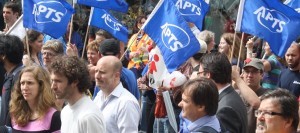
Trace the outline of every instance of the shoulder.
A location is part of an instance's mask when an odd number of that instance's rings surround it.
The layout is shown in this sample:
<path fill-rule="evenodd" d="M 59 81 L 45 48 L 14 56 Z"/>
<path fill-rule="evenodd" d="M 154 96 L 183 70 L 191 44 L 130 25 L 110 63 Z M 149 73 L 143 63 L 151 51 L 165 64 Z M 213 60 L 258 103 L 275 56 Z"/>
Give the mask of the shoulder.
<path fill-rule="evenodd" d="M 117 98 L 121 101 L 119 102 L 125 102 L 130 101 L 131 102 L 138 103 L 138 102 L 134 95 L 131 93 L 125 88 L 123 88 L 122 90 L 122 94 Z"/>
<path fill-rule="evenodd" d="M 94 133 L 99 132 L 105 132 L 105 125 L 104 118 L 102 114 L 99 109 L 99 112 L 95 113 L 90 113 L 83 116 L 85 117 L 81 117 L 78 122 L 79 125 L 82 129 L 84 131 L 89 130 L 87 131 L 96 132 Z"/>
<path fill-rule="evenodd" d="M 221 97 L 222 95 L 222 97 L 219 102 L 219 107 L 220 105 L 219 109 L 221 107 L 228 106 L 238 109 L 243 106 L 244 108 L 244 104 L 241 98 L 235 90 L 234 91 L 232 87 L 230 87 L 226 89 L 220 94 Z"/>

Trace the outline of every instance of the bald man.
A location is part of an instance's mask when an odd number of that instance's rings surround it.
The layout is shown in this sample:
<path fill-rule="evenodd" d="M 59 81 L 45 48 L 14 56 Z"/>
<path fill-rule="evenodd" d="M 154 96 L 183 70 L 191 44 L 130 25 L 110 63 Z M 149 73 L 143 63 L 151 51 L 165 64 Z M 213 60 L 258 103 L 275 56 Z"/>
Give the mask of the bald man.
<path fill-rule="evenodd" d="M 104 56 L 97 62 L 95 75 L 96 85 L 101 88 L 94 100 L 94 101 L 100 108 L 103 114 L 106 125 L 107 133 L 123 133 L 138 132 L 138 126 L 141 114 L 139 105 L 137 99 L 126 89 L 122 85 L 120 81 L 120 77 L 122 68 L 122 63 L 117 57 L 113 56 Z"/>

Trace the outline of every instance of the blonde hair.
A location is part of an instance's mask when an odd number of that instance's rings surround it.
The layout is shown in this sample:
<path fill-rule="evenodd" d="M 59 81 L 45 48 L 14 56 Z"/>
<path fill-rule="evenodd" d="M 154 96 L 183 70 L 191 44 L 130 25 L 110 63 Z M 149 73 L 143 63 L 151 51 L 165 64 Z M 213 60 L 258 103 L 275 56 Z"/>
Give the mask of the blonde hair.
<path fill-rule="evenodd" d="M 25 72 L 29 72 L 32 73 L 36 81 L 38 82 L 39 86 L 39 93 L 37 99 L 37 101 L 36 110 L 38 114 L 38 118 L 40 118 L 46 114 L 48 110 L 52 107 L 56 108 L 55 101 L 54 93 L 52 91 L 50 87 L 50 80 L 49 73 L 44 69 L 40 66 L 39 66 L 33 65 L 35 66 L 30 66 L 26 67 L 21 71 L 18 79 L 15 83 L 13 91 L 12 91 L 9 111 L 13 119 L 17 125 L 21 126 L 25 126 L 29 122 L 31 117 L 33 114 L 27 102 L 24 98 L 21 91 L 21 85 L 20 81 L 21 77 Z"/>
<path fill-rule="evenodd" d="M 88 44 L 86 48 L 86 50 L 92 49 L 91 50 L 99 51 L 99 47 L 101 42 L 103 41 L 101 40 L 94 40 L 89 43 Z"/>
<path fill-rule="evenodd" d="M 51 50 L 57 54 L 64 54 L 63 43 L 61 41 L 57 40 L 49 40 L 42 46 L 42 50 Z"/>

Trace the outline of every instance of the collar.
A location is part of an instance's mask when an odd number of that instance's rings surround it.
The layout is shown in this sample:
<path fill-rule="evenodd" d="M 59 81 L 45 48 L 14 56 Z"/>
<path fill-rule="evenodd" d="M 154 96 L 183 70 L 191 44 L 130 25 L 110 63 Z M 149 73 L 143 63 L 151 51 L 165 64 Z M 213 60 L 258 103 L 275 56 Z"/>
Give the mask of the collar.
<path fill-rule="evenodd" d="M 121 83 L 120 81 L 119 83 L 115 89 L 110 93 L 108 97 L 112 96 L 119 97 L 120 97 L 122 93 L 124 88 L 122 84 Z"/>
<path fill-rule="evenodd" d="M 223 88 L 218 91 L 220 95 L 221 93 L 222 92 L 232 84 L 227 84 L 227 85 L 223 87 Z"/>
<path fill-rule="evenodd" d="M 197 129 L 199 127 L 201 127 L 214 120 L 215 118 L 216 120 L 216 116 L 214 115 L 215 116 L 210 116 L 206 115 L 200 118 L 188 125 L 188 127 L 187 127 L 189 131 L 193 131 Z"/>

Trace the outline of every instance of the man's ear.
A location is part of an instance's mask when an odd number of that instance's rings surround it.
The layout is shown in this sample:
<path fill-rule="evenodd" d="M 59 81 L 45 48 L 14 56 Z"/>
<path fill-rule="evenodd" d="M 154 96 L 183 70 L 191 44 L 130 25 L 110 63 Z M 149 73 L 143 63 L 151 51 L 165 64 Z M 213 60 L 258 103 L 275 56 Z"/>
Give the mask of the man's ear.
<path fill-rule="evenodd" d="M 196 109 L 200 112 L 205 112 L 205 106 L 203 105 L 198 105 L 198 109 Z"/>
<path fill-rule="evenodd" d="M 204 75 L 205 77 L 211 79 L 211 73 L 209 72 L 205 72 Z"/>
<path fill-rule="evenodd" d="M 20 16 L 18 12 L 14 12 L 16 13 L 12 13 L 17 16 L 17 20 Z"/>
<path fill-rule="evenodd" d="M 289 128 L 293 126 L 294 125 L 292 125 L 294 120 L 292 118 L 288 118 L 284 120 L 286 121 L 284 126 L 287 128 Z"/>
<path fill-rule="evenodd" d="M 71 85 L 73 88 L 77 86 L 79 82 L 80 81 L 76 80 L 72 82 Z"/>

